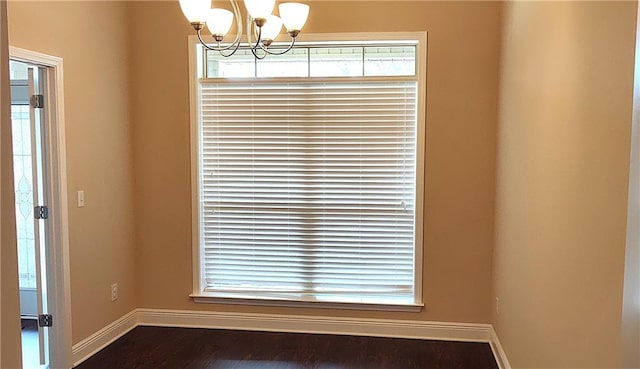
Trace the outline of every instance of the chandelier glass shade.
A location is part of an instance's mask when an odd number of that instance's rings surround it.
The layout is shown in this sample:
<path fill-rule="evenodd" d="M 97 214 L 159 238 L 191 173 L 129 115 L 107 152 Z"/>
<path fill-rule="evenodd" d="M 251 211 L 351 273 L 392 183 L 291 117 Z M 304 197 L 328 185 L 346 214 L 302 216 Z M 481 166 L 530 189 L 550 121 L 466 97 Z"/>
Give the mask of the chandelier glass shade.
<path fill-rule="evenodd" d="M 279 16 L 272 14 L 276 0 L 243 0 L 247 13 L 246 31 L 247 47 L 257 59 L 262 59 L 268 55 L 280 55 L 286 53 L 294 47 L 296 39 L 306 22 L 309 14 L 309 6 L 301 3 L 287 2 L 279 4 L 278 8 Z M 237 0 L 228 0 L 231 4 L 232 11 L 220 8 L 211 8 L 211 0 L 179 0 L 180 6 L 184 15 L 196 32 L 201 44 L 208 50 L 217 51 L 222 55 L 226 57 L 232 56 L 241 47 L 243 32 L 243 20 Z M 270 48 L 282 30 L 283 26 L 290 37 L 290 42 L 288 46 L 283 48 Z M 232 41 L 223 43 L 233 24 L 235 19 L 237 35 Z M 211 34 L 212 42 L 208 42 L 204 39 L 203 32 L 205 26 Z"/>

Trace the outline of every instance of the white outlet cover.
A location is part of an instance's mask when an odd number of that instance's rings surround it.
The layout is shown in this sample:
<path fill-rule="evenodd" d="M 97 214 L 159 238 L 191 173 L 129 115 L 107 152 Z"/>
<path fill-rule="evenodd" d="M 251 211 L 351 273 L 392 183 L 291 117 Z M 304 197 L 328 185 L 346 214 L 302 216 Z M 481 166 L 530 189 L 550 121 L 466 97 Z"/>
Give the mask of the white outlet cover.
<path fill-rule="evenodd" d="M 77 190 L 77 207 L 80 208 L 84 207 L 85 205 L 84 192 L 83 190 L 79 190 L 78 192 Z"/>
<path fill-rule="evenodd" d="M 118 299 L 118 284 L 116 283 L 111 285 L 111 300 L 114 301 Z"/>

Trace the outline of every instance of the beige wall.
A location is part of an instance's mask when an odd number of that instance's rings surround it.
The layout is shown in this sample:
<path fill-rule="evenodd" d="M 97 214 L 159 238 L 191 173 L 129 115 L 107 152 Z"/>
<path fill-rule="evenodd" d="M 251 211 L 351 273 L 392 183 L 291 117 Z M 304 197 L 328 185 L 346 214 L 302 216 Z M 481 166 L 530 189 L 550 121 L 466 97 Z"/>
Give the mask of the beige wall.
<path fill-rule="evenodd" d="M 505 5 L 498 137 L 496 215 L 495 293 L 500 299 L 499 314 L 493 317 L 496 329 L 514 368 L 611 368 L 620 365 L 620 339 L 632 106 L 636 15 L 636 2 L 511 2 Z"/>
<path fill-rule="evenodd" d="M 0 2 L 0 122 L 0 221 L 0 273 L 0 341 L 0 368 L 16 369 L 21 367 L 19 305 L 15 302 L 18 302 L 18 284 L 17 261 L 13 175 L 12 148 L 10 115 L 9 75 L 7 34 L 6 27 L 7 23 L 6 2 Z"/>
<path fill-rule="evenodd" d="M 310 18 L 305 33 L 340 32 L 428 31 L 428 72 L 425 245 L 424 290 L 426 309 L 420 314 L 247 307 L 193 304 L 189 298 L 192 286 L 188 63 L 187 36 L 194 33 L 181 13 L 177 2 L 154 1 L 132 3 L 132 77 L 134 132 L 134 158 L 136 205 L 138 293 L 140 307 L 347 316 L 356 316 L 471 322 L 490 322 L 491 272 L 493 236 L 496 116 L 499 47 L 500 43 L 500 4 L 476 2 L 390 1 L 313 1 Z"/>
<path fill-rule="evenodd" d="M 70 260 L 73 339 L 74 344 L 135 308 L 135 272 L 132 153 L 131 130 L 129 115 L 129 67 L 127 19 L 127 4 L 119 2 L 51 2 L 11 1 L 9 5 L 9 44 L 15 46 L 61 57 L 64 61 L 66 132 L 69 203 Z M 85 189 L 86 207 L 76 208 L 76 190 Z M 119 301 L 110 302 L 110 284 L 119 282 Z"/>

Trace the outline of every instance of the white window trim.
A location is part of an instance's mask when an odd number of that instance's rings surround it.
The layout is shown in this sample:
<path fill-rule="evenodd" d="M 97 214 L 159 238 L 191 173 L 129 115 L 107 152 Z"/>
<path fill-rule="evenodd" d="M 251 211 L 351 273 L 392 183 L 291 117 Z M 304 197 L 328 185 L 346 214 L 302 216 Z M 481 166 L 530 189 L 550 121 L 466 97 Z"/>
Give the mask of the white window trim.
<path fill-rule="evenodd" d="M 201 272 L 200 217 L 199 160 L 199 117 L 198 104 L 199 98 L 198 79 L 203 77 L 203 68 L 198 68 L 204 57 L 197 36 L 193 35 L 188 38 L 189 66 L 190 125 L 191 159 L 192 241 L 192 293 L 190 297 L 197 303 L 205 303 L 266 306 L 329 308 L 367 310 L 400 311 L 419 312 L 424 306 L 423 300 L 424 228 L 424 206 L 425 160 L 426 104 L 427 46 L 427 32 L 394 32 L 392 33 L 351 33 L 329 34 L 300 34 L 299 42 L 320 42 L 329 40 L 333 43 L 351 42 L 362 43 L 373 40 L 384 41 L 418 40 L 416 55 L 416 66 L 418 75 L 418 109 L 416 139 L 417 143 L 416 151 L 415 216 L 415 303 L 398 305 L 295 301 L 289 300 L 223 298 L 203 293 L 203 276 Z"/>

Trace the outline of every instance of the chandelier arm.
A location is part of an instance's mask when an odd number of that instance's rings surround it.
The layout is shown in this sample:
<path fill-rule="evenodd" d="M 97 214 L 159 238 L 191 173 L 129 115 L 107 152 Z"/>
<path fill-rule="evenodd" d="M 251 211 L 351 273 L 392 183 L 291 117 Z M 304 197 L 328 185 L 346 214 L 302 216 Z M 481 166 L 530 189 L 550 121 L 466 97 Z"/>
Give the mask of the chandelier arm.
<path fill-rule="evenodd" d="M 252 29 L 251 25 L 252 23 L 252 18 L 248 13 L 247 16 L 247 24 L 246 22 L 247 30 L 246 29 L 247 37 L 247 42 L 249 46 L 252 44 L 252 40 L 251 35 L 252 32 L 255 32 L 255 29 Z"/>
<path fill-rule="evenodd" d="M 235 16 L 237 27 L 237 32 L 234 41 L 226 46 L 222 47 L 222 46 L 215 47 L 208 44 L 203 38 L 201 32 L 202 28 L 196 29 L 198 38 L 200 42 L 207 50 L 220 52 L 219 53 L 224 56 L 232 56 L 238 49 L 241 43 L 241 38 L 243 30 L 242 21 L 242 16 L 238 5 L 236 0 L 230 0 Z M 226 55 L 222 52 L 230 49 L 234 49 L 230 54 Z M 220 42 L 217 43 L 220 45 Z"/>
<path fill-rule="evenodd" d="M 233 43 L 225 47 L 215 47 L 211 46 L 203 39 L 201 34 L 201 30 L 197 30 L 197 36 L 199 40 L 203 47 L 207 49 L 207 50 L 219 52 L 221 55 L 226 57 L 231 56 L 237 51 L 241 43 L 238 39 Z M 233 48 L 232 52 L 231 53 L 227 55 L 222 52 Z"/>
<path fill-rule="evenodd" d="M 261 56 L 257 53 L 257 49 L 251 48 L 250 49 L 253 55 L 256 59 L 261 60 L 265 59 L 265 57 L 269 54 L 265 53 L 265 54 Z"/>
<path fill-rule="evenodd" d="M 222 49 L 218 51 L 220 55 L 221 55 L 224 57 L 229 57 L 235 54 L 238 50 L 241 43 L 240 42 L 236 42 L 238 43 L 235 43 L 235 47 L 229 54 L 225 54 Z"/>
<path fill-rule="evenodd" d="M 294 47 L 296 38 L 295 37 L 291 37 L 291 42 L 287 49 L 278 52 L 274 52 L 265 47 L 261 45 L 260 44 L 260 48 L 268 54 L 271 55 L 282 55 L 288 52 Z"/>
<path fill-rule="evenodd" d="M 210 46 L 204 41 L 201 34 L 201 30 L 197 30 L 197 36 L 199 40 L 203 47 L 204 47 L 208 50 L 213 51 L 219 51 L 223 49 Z"/>
<path fill-rule="evenodd" d="M 236 0 L 230 0 L 235 16 L 237 32 L 236 31 L 236 36 L 232 45 L 237 43 L 238 44 L 242 43 L 241 42 L 241 38 L 243 31 L 243 27 L 242 22 L 243 24 L 242 16 L 241 12 Z M 237 46 L 236 49 L 237 51 Z"/>
<path fill-rule="evenodd" d="M 261 43 L 260 45 L 262 34 L 262 27 L 258 27 L 258 33 L 256 41 L 254 45 L 252 47 L 250 42 L 249 44 L 251 49 L 253 51 L 254 51 L 253 55 L 257 57 L 255 51 L 259 48 L 263 49 L 262 48 Z"/>
<path fill-rule="evenodd" d="M 262 31 L 262 27 L 258 27 L 258 33 L 257 37 L 256 42 L 253 46 L 251 46 L 251 42 L 249 34 L 250 34 L 249 30 L 247 30 L 247 34 L 249 45 L 251 47 L 249 47 L 254 57 L 259 60 L 262 60 L 269 54 L 265 53 L 261 56 L 259 55 L 257 51 L 259 48 L 261 39 Z"/>
<path fill-rule="evenodd" d="M 241 42 L 241 38 L 243 30 L 242 22 L 242 15 L 239 7 L 236 0 L 230 0 L 235 17 L 236 21 L 237 30 L 235 38 L 233 42 L 227 46 L 216 50 L 224 57 L 229 57 L 235 54 L 239 48 Z M 223 51 L 229 50 L 234 49 L 228 54 L 223 53 Z"/>

